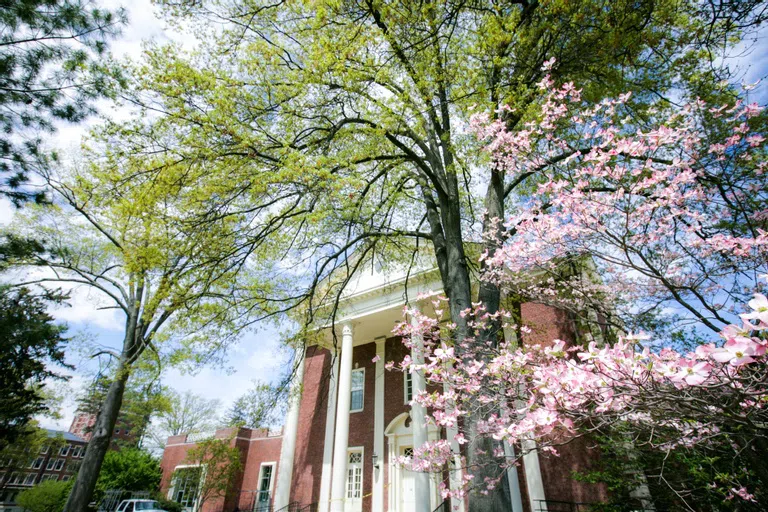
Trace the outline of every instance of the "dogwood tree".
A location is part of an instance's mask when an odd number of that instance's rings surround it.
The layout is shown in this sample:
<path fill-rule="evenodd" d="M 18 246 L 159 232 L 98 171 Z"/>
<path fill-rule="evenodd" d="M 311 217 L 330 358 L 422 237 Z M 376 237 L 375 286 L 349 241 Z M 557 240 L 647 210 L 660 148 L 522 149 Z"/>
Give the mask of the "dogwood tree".
<path fill-rule="evenodd" d="M 595 104 L 585 103 L 574 83 L 556 87 L 547 74 L 539 84 L 546 97 L 539 116 L 529 120 L 523 130 L 509 132 L 503 122 L 484 115 L 474 116 L 474 129 L 487 143 L 495 165 L 516 180 L 530 178 L 537 182 L 528 195 L 519 197 L 526 213 L 507 219 L 494 219 L 493 237 L 499 249 L 481 255 L 486 271 L 482 278 L 528 300 L 549 303 L 602 325 L 602 329 L 582 331 L 582 346 L 561 340 L 529 347 L 525 326 L 512 325 L 513 312 L 491 309 L 479 301 L 461 312 L 471 334 L 457 338 L 454 323 L 442 328 L 438 319 L 407 309 L 412 320 L 397 327 L 404 339 L 424 339 L 424 365 L 408 358 L 397 366 L 404 371 L 422 371 L 438 390 L 414 398 L 430 411 L 425 421 L 461 429 L 457 441 L 473 444 L 486 437 L 498 442 L 486 463 L 505 457 L 502 442 L 525 447 L 525 440 L 536 440 L 540 449 L 550 451 L 584 433 L 610 433 L 618 424 L 634 445 L 661 450 L 728 443 L 745 459 L 766 441 L 765 404 L 768 400 L 765 364 L 768 301 L 760 292 L 759 274 L 765 272 L 768 250 L 767 199 L 763 175 L 766 169 L 762 108 L 739 97 L 729 104 L 712 106 L 697 100 L 674 111 L 651 113 L 639 122 L 627 114 L 629 94 Z M 707 338 L 706 330 L 720 333 L 721 342 L 700 344 L 689 352 L 672 349 L 673 338 L 650 340 L 650 336 L 624 334 L 641 323 L 646 310 L 672 305 L 681 311 L 674 316 L 700 326 L 699 337 Z M 440 440 L 417 449 L 412 465 L 416 470 L 445 471 L 452 456 L 449 443 Z M 477 334 L 501 323 L 521 336 L 499 342 L 478 343 Z M 725 499 L 755 500 L 754 495 L 733 475 Z M 497 485 L 503 472 L 475 483 L 468 474 L 467 486 L 486 490 Z M 587 270 L 571 264 L 574 253 L 592 264 Z M 614 345 L 603 343 L 603 333 L 619 333 Z M 435 310 L 447 310 L 447 297 L 436 297 Z M 466 417 L 481 418 L 476 429 L 467 429 Z M 748 313 L 741 309 L 751 295 Z"/>

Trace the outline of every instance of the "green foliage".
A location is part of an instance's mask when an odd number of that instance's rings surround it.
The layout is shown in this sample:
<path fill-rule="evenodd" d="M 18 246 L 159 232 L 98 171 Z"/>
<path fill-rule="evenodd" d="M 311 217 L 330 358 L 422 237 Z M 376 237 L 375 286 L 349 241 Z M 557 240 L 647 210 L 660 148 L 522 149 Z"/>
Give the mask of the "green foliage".
<path fill-rule="evenodd" d="M 150 431 L 151 439 L 155 447 L 164 448 L 168 436 L 198 432 L 202 432 L 214 429 L 217 425 L 219 401 L 214 399 L 209 400 L 187 391 L 181 394 L 169 388 L 165 395 L 166 403 L 164 408 L 158 411 L 152 418 L 152 425 Z"/>
<path fill-rule="evenodd" d="M 78 122 L 92 112 L 91 101 L 107 93 L 107 79 L 110 73 L 103 65 L 108 40 L 116 35 L 126 19 L 123 10 L 111 11 L 98 7 L 92 0 L 18 0 L 4 3 L 0 11 L 0 117 L 0 180 L 0 195 L 5 195 L 18 204 L 32 197 L 38 201 L 44 198 L 42 193 L 21 190 L 31 165 L 46 165 L 46 158 L 38 132 L 52 132 L 56 121 Z"/>
<path fill-rule="evenodd" d="M 160 508 L 168 512 L 183 512 L 184 508 L 182 505 L 174 501 L 168 499 L 165 494 L 159 492 L 154 495 L 153 499 L 155 499 L 160 504 Z"/>
<path fill-rule="evenodd" d="M 212 499 L 222 498 L 232 491 L 243 468 L 240 449 L 233 445 L 232 439 L 223 439 L 211 438 L 199 442 L 187 452 L 185 463 L 195 466 L 205 466 L 205 478 L 198 490 L 198 496 L 197 507 L 202 508 L 205 503 Z"/>
<path fill-rule="evenodd" d="M 229 411 L 226 418 L 227 424 L 231 426 L 244 426 L 252 428 L 267 428 L 281 425 L 287 411 L 287 385 L 274 385 L 254 380 L 252 388 L 234 402 Z"/>
<path fill-rule="evenodd" d="M 610 512 L 629 512 L 643 507 L 636 494 L 639 486 L 647 485 L 650 500 L 657 510 L 681 510 L 686 509 L 731 511 L 753 511 L 764 510 L 762 504 L 767 498 L 764 482 L 768 481 L 768 464 L 764 459 L 764 441 L 760 439 L 741 439 L 736 433 L 729 441 L 715 443 L 704 441 L 691 446 L 679 446 L 663 450 L 656 446 L 633 446 L 617 427 L 614 432 L 593 437 L 600 447 L 601 457 L 595 461 L 595 469 L 586 473 L 576 473 L 572 476 L 579 481 L 606 484 L 611 498 L 609 502 L 599 505 L 595 510 Z M 731 491 L 745 486 L 756 497 L 754 503 L 730 497 Z"/>
<path fill-rule="evenodd" d="M 158 490 L 162 474 L 159 461 L 148 452 L 137 448 L 124 448 L 107 452 L 101 467 L 96 487 L 98 491 L 102 492 L 113 489 L 118 489 L 126 491 L 147 491 L 154 492 Z"/>
<path fill-rule="evenodd" d="M 133 436 L 128 440 L 118 439 L 112 442 L 118 446 L 128 445 L 135 447 L 141 442 L 147 429 L 150 416 L 167 407 L 167 399 L 165 395 L 165 389 L 158 383 L 156 378 L 147 380 L 145 374 L 137 371 L 127 385 L 123 397 L 123 403 L 116 425 L 122 432 L 129 431 Z M 77 410 L 89 414 L 96 415 L 105 399 L 112 379 L 109 375 L 99 375 L 83 395 L 79 397 Z"/>
<path fill-rule="evenodd" d="M 0 389 L 4 390 L 0 396 L 0 447 L 13 442 L 28 429 L 28 424 L 34 415 L 50 413 L 51 409 L 44 392 L 46 379 L 65 379 L 62 375 L 54 371 L 55 366 L 70 368 L 65 362 L 64 346 L 68 340 L 64 335 L 67 327 L 55 323 L 53 318 L 47 311 L 50 304 L 60 304 L 63 298 L 59 293 L 48 293 L 42 296 L 36 296 L 27 288 L 12 289 L 2 285 L 0 289 Z"/>
<path fill-rule="evenodd" d="M 28 469 L 35 459 L 39 458 L 41 450 L 47 446 L 51 453 L 55 453 L 66 443 L 62 435 L 50 436 L 48 430 L 40 428 L 36 420 L 31 420 L 26 426 L 13 443 L 0 448 L 0 460 L 4 461 L 4 468 L 7 474 L 16 470 L 24 470 Z"/>
<path fill-rule="evenodd" d="M 18 504 L 24 509 L 30 512 L 61 512 L 63 509 L 75 480 L 64 481 L 52 480 L 47 480 L 29 489 L 23 491 L 18 495 L 17 500 Z"/>

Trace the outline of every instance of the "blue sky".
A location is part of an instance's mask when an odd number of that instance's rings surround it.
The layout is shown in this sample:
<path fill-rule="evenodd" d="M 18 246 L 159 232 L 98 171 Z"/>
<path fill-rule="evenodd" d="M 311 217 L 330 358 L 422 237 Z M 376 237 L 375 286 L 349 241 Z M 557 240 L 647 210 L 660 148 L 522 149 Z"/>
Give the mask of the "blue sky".
<path fill-rule="evenodd" d="M 284 370 L 290 355 L 280 347 L 279 334 L 272 326 L 259 331 L 247 334 L 229 351 L 228 369 L 205 368 L 195 374 L 183 374 L 176 370 L 168 371 L 163 380 L 168 385 L 180 391 L 188 390 L 205 397 L 219 399 L 222 403 L 222 412 L 248 387 L 253 379 L 268 380 L 276 378 Z M 87 336 L 91 341 L 114 347 L 120 345 L 123 320 L 117 312 L 98 309 L 99 299 L 81 288 L 73 290 L 71 307 L 57 310 L 53 313 L 60 320 L 68 323 L 72 333 Z M 172 40 L 189 47 L 194 45 L 194 38 L 170 30 L 155 15 L 155 8 L 149 0 L 118 1 L 108 0 L 101 3 L 109 7 L 128 4 L 127 8 L 130 22 L 119 39 L 113 43 L 114 54 L 139 59 L 143 42 L 147 40 L 163 41 Z M 88 382 L 88 378 L 83 376 L 83 370 L 93 372 L 97 365 L 80 351 L 73 351 L 68 359 L 81 370 L 74 374 L 65 391 L 67 397 L 63 406 L 63 418 L 59 420 L 43 419 L 43 424 L 48 427 L 67 429 L 74 411 L 74 397 Z M 751 83 L 768 76 L 768 28 L 760 33 L 749 52 L 742 48 L 736 53 L 738 64 L 744 75 L 744 83 Z M 88 126 L 99 121 L 94 118 L 82 126 L 62 125 L 52 144 L 63 150 L 76 149 Z M 768 82 L 751 93 L 751 99 L 763 104 L 768 103 Z M 14 213 L 6 201 L 0 200 L 0 224 L 9 221 Z M 126 113 L 112 110 L 112 106 L 104 103 L 101 111 L 119 119 Z"/>

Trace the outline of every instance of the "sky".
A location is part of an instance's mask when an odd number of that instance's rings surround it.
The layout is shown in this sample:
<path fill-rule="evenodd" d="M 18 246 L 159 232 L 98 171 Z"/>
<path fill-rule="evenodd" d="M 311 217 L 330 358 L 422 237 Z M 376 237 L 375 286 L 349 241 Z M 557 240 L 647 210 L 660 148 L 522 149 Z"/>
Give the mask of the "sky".
<path fill-rule="evenodd" d="M 265 328 L 260 331 L 248 333 L 229 351 L 227 367 L 222 369 L 206 368 L 194 374 L 184 374 L 172 368 L 162 379 L 165 384 L 181 392 L 190 391 L 206 398 L 221 400 L 220 413 L 224 413 L 234 400 L 250 387 L 253 379 L 265 381 L 277 379 L 288 363 L 291 355 L 280 346 L 278 332 L 273 328 Z M 101 345 L 116 347 L 121 344 L 124 316 L 116 311 L 99 309 L 99 297 L 84 286 L 72 290 L 69 306 L 53 310 L 54 318 L 69 325 L 69 334 L 79 339 L 85 338 Z M 139 60 L 144 42 L 151 40 L 162 42 L 171 40 L 182 44 L 186 47 L 194 45 L 194 38 L 170 30 L 156 15 L 156 9 L 149 0 L 113 1 L 113 0 L 99 2 L 106 7 L 126 6 L 129 22 L 122 34 L 111 46 L 114 55 Z M 84 351 L 84 344 L 75 340 L 66 358 L 75 368 L 67 385 L 55 385 L 64 396 L 61 419 L 39 418 L 43 427 L 67 430 L 72 422 L 76 406 L 75 399 L 91 382 L 90 374 L 99 367 Z M 61 125 L 50 144 L 66 153 L 77 148 L 88 127 L 100 122 L 97 116 L 80 125 Z M 14 214 L 13 209 L 6 200 L 0 199 L 0 225 L 10 222 Z M 118 119 L 126 113 L 113 110 L 112 105 L 105 102 L 99 105 L 101 113 Z"/>
<path fill-rule="evenodd" d="M 181 392 L 188 390 L 204 397 L 221 400 L 221 413 L 249 387 L 253 379 L 269 380 L 276 379 L 285 369 L 290 356 L 280 345 L 278 332 L 273 328 L 266 328 L 260 331 L 246 334 L 229 352 L 228 369 L 206 368 L 191 376 L 172 369 L 163 378 L 164 383 Z M 129 23 L 121 37 L 112 43 L 112 52 L 119 57 L 140 58 L 144 42 L 151 40 L 160 42 L 173 40 L 188 48 L 194 45 L 194 37 L 172 31 L 156 15 L 156 9 L 149 0 L 135 0 L 129 1 L 103 0 L 100 4 L 113 8 L 118 5 L 127 5 Z M 124 320 L 116 311 L 98 309 L 99 298 L 85 288 L 74 288 L 69 307 L 52 311 L 57 320 L 68 323 L 71 333 L 108 346 L 119 346 Z M 67 430 L 72 420 L 75 408 L 74 398 L 91 382 L 85 374 L 96 369 L 96 364 L 84 352 L 75 350 L 68 356 L 69 362 L 78 368 L 65 388 L 65 399 L 60 420 L 41 418 L 42 426 Z M 735 52 L 745 83 L 753 83 L 768 76 L 768 28 L 759 34 L 750 51 L 743 48 Z M 76 149 L 89 126 L 99 122 L 95 116 L 82 125 L 61 125 L 51 145 L 63 150 Z M 7 201 L 0 199 L 0 224 L 10 222 L 14 210 Z M 750 99 L 765 104 L 768 100 L 768 84 L 764 84 L 751 94 Z M 101 103 L 101 113 L 118 119 L 126 113 L 112 110 L 111 104 Z"/>

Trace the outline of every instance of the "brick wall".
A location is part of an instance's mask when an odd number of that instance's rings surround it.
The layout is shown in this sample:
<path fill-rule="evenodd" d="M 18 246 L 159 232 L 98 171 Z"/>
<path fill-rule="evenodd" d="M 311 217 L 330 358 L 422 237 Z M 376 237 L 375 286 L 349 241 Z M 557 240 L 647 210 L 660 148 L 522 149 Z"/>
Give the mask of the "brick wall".
<path fill-rule="evenodd" d="M 232 490 L 226 496 L 207 500 L 204 504 L 201 512 L 211 512 L 230 511 L 239 508 L 244 509 L 254 500 L 254 491 L 258 491 L 258 483 L 261 465 L 266 462 L 274 462 L 273 479 L 273 491 L 276 484 L 278 465 L 282 441 L 282 436 L 269 437 L 268 432 L 262 429 L 235 428 L 225 428 L 216 431 L 216 438 L 223 439 L 231 438 L 230 445 L 239 448 L 243 470 L 236 478 Z M 169 437 L 161 462 L 162 475 L 161 486 L 162 493 L 167 494 L 171 486 L 173 474 L 177 466 L 186 464 L 187 453 L 196 443 L 186 442 L 187 435 Z"/>
<path fill-rule="evenodd" d="M 548 500 L 591 503 L 607 500 L 608 495 L 607 488 L 603 485 L 575 481 L 571 473 L 589 471 L 599 459 L 599 450 L 589 447 L 593 444 L 588 439 L 580 438 L 558 448 L 559 456 L 543 454 L 539 455 L 545 494 Z M 542 304 L 528 303 L 522 305 L 522 315 L 523 323 L 532 329 L 531 333 L 523 336 L 523 345 L 540 344 L 544 346 L 552 345 L 555 338 L 571 343 L 576 340 L 574 323 L 567 313 Z"/>

